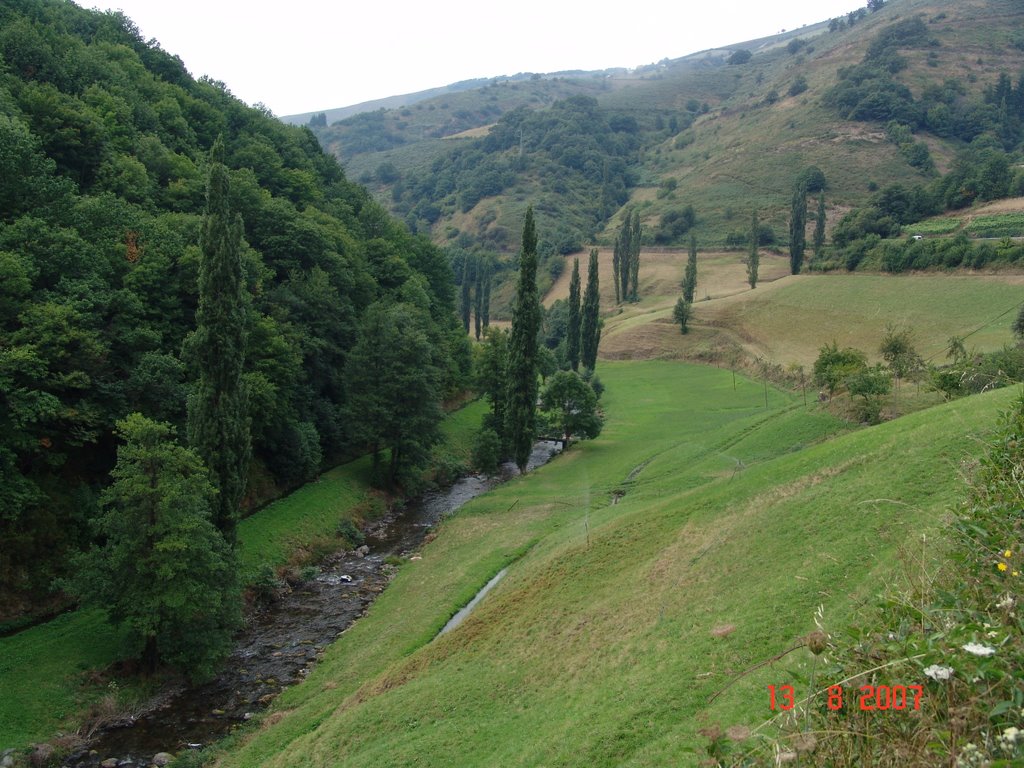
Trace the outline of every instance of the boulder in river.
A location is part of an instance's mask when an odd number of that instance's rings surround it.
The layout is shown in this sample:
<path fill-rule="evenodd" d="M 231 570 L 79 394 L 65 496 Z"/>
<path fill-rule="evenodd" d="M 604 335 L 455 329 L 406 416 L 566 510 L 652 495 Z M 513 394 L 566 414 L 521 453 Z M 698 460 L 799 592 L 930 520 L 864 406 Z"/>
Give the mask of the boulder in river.
<path fill-rule="evenodd" d="M 152 759 L 152 764 L 161 768 L 165 767 L 174 760 L 174 756 L 172 754 L 165 752 L 158 752 Z"/>

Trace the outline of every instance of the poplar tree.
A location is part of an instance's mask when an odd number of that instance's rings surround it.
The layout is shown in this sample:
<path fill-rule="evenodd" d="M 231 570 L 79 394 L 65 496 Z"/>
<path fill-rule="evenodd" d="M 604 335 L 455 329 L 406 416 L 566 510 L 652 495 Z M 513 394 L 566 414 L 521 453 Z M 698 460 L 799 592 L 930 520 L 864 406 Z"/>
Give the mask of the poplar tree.
<path fill-rule="evenodd" d="M 520 258 L 520 272 L 513 309 L 508 364 L 508 392 L 506 414 L 506 435 L 515 461 L 521 472 L 525 470 L 532 449 L 536 426 L 536 407 L 538 392 L 537 368 L 538 364 L 537 340 L 541 317 L 541 312 L 536 283 L 537 257 L 537 239 L 532 206 L 529 206 L 525 217 Z"/>
<path fill-rule="evenodd" d="M 790 229 L 790 253 L 791 273 L 795 275 L 800 273 L 803 263 L 806 244 L 806 198 L 807 194 L 806 187 L 803 183 L 798 183 L 794 190 L 791 206 Z"/>
<path fill-rule="evenodd" d="M 683 284 L 683 295 L 684 301 L 691 304 L 694 300 L 695 290 L 697 282 L 697 245 L 695 235 L 691 233 L 688 261 L 685 270 Z"/>
<path fill-rule="evenodd" d="M 579 366 L 581 333 L 581 290 L 578 258 L 574 258 L 573 269 L 570 282 L 568 315 L 566 349 L 568 360 L 573 371 L 577 371 Z"/>
<path fill-rule="evenodd" d="M 749 286 L 753 289 L 755 288 L 758 280 L 759 259 L 758 246 L 759 248 L 760 226 L 758 216 L 756 210 L 752 215 L 750 235 L 750 244 L 748 257 L 746 263 L 746 268 Z"/>
<path fill-rule="evenodd" d="M 620 289 L 620 276 L 621 248 L 621 233 L 616 239 L 613 252 L 613 279 L 615 298 L 615 303 L 618 304 L 622 301 Z"/>
<path fill-rule="evenodd" d="M 825 206 L 824 192 L 822 191 L 819 195 L 815 229 L 813 236 L 813 250 L 815 259 L 820 258 L 822 254 L 825 238 L 826 213 Z"/>
<path fill-rule="evenodd" d="M 585 369 L 594 370 L 596 361 L 601 332 L 600 319 L 600 305 L 598 263 L 598 249 L 591 249 L 588 271 L 588 278 L 583 300 L 582 313 L 581 348 L 581 361 Z"/>
<path fill-rule="evenodd" d="M 478 342 L 481 338 L 482 322 L 483 279 L 483 262 L 480 258 L 477 262 L 476 273 L 476 277 L 474 289 L 474 315 L 475 337 Z"/>
<path fill-rule="evenodd" d="M 638 282 L 639 262 L 642 232 L 639 213 L 634 211 L 630 227 L 629 246 L 630 244 L 628 281 L 629 283 L 629 299 L 634 302 L 638 301 Z"/>
<path fill-rule="evenodd" d="M 223 163 L 224 141 L 219 137 L 212 148 L 206 206 L 201 235 L 202 252 L 198 277 L 199 297 L 196 317 L 197 327 L 188 340 L 188 347 L 196 362 L 200 377 L 188 400 L 188 441 L 212 472 L 218 492 L 212 511 L 212 520 L 228 542 L 234 544 L 239 506 L 244 493 L 251 454 L 250 425 L 247 398 L 242 379 L 246 338 L 245 332 L 247 308 L 243 291 L 241 257 L 242 219 L 230 206 L 228 170 Z"/>
<path fill-rule="evenodd" d="M 461 302 L 460 306 L 463 325 L 466 333 L 470 333 L 471 307 L 472 303 L 471 300 L 472 264 L 472 256 L 467 253 L 464 255 L 462 276 L 461 279 Z"/>
<path fill-rule="evenodd" d="M 489 325 L 489 309 L 493 267 L 493 263 L 490 256 L 485 256 L 483 260 L 483 272 L 484 276 L 482 282 L 482 297 L 480 303 L 480 309 L 482 321 L 482 327 L 486 329 Z"/>

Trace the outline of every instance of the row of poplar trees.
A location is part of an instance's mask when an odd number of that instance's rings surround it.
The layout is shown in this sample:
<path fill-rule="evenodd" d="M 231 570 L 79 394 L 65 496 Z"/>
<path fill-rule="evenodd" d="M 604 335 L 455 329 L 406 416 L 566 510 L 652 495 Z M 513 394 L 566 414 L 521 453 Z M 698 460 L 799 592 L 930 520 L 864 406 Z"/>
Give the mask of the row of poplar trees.
<path fill-rule="evenodd" d="M 511 333 L 507 337 L 500 331 L 489 334 L 481 365 L 482 375 L 481 385 L 492 407 L 485 424 L 498 433 L 499 440 L 521 471 L 525 471 L 537 433 L 537 408 L 539 396 L 539 336 L 542 320 L 542 311 L 536 280 L 538 262 L 536 229 L 533 210 L 529 207 L 524 222 L 518 280 L 513 308 Z M 600 338 L 598 253 L 595 248 L 590 254 L 586 289 L 581 298 L 579 259 L 574 259 L 570 288 L 567 350 L 571 371 L 565 374 L 589 393 L 593 392 L 577 373 L 581 365 L 591 372 L 595 366 Z"/>
<path fill-rule="evenodd" d="M 638 284 L 639 262 L 642 233 L 639 212 L 627 212 L 614 245 L 613 258 L 613 269 L 615 288 L 616 303 L 638 301 Z"/>

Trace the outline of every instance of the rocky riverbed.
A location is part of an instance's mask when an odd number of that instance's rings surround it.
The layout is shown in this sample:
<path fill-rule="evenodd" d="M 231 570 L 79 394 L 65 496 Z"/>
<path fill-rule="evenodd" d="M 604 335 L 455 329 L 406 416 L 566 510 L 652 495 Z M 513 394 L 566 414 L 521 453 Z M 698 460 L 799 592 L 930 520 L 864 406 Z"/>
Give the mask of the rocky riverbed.
<path fill-rule="evenodd" d="M 367 531 L 366 546 L 354 552 L 337 552 L 324 559 L 316 576 L 297 585 L 250 618 L 233 652 L 216 678 L 207 684 L 163 691 L 141 714 L 110 725 L 63 763 L 68 768 L 139 768 L 158 764 L 183 750 L 197 749 L 217 740 L 267 706 L 282 689 L 301 681 L 326 647 L 356 621 L 385 587 L 396 570 L 385 561 L 389 555 L 409 556 L 422 544 L 426 534 L 444 517 L 517 473 L 515 465 L 504 465 L 497 476 L 467 475 L 445 490 L 428 493 L 404 506 L 401 511 L 378 522 Z M 532 469 L 547 462 L 559 449 L 559 444 L 545 441 L 535 444 L 528 468 Z"/>

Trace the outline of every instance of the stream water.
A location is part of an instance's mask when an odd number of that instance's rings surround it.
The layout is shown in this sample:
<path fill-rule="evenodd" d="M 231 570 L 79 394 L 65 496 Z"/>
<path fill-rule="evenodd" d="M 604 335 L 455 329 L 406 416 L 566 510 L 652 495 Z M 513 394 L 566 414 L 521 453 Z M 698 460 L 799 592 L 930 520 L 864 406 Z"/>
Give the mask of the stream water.
<path fill-rule="evenodd" d="M 394 570 L 384 562 L 388 555 L 406 555 L 418 548 L 431 528 L 472 499 L 519 473 L 514 464 L 505 464 L 497 476 L 466 475 L 447 489 L 428 493 L 406 504 L 400 512 L 374 525 L 365 536 L 370 553 L 362 557 L 352 552 L 336 552 L 321 563 L 318 576 L 296 587 L 260 613 L 251 616 L 233 652 L 216 678 L 207 684 L 165 691 L 143 714 L 110 725 L 64 762 L 65 768 L 92 768 L 117 765 L 123 768 L 150 766 L 154 755 L 160 752 L 176 754 L 214 742 L 269 704 L 282 689 L 301 681 L 326 647 L 359 618 L 387 584 Z M 559 443 L 544 441 L 536 443 L 527 466 L 530 470 L 547 462 L 560 449 Z"/>

